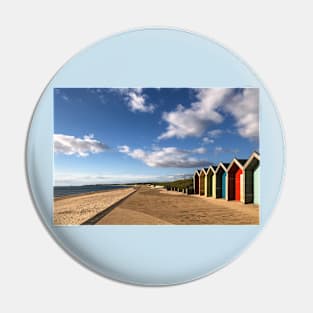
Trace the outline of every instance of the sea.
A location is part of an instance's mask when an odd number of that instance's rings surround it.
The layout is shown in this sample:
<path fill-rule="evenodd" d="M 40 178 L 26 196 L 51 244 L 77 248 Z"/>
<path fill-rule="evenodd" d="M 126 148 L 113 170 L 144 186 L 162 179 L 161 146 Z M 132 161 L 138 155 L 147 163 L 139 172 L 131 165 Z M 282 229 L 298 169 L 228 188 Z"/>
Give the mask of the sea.
<path fill-rule="evenodd" d="M 85 185 L 83 186 L 54 186 L 54 198 L 56 198 L 68 195 L 73 195 L 87 193 L 105 190 L 111 190 L 124 188 L 128 188 L 131 186 L 123 185 Z"/>

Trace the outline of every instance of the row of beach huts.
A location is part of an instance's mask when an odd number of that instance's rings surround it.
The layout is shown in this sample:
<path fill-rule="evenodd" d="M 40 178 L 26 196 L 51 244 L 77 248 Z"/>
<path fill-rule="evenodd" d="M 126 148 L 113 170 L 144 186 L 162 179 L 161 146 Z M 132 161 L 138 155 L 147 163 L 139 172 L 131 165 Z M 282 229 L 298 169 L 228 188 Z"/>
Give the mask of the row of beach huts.
<path fill-rule="evenodd" d="M 217 198 L 222 198 L 228 200 L 236 200 L 246 204 L 250 203 L 259 204 L 260 202 L 260 156 L 258 152 L 253 152 L 249 158 L 250 159 L 239 159 L 235 158 L 229 163 L 224 163 L 220 162 L 217 166 L 213 166 L 196 170 L 193 176 L 193 185 L 194 193 L 201 196 Z"/>

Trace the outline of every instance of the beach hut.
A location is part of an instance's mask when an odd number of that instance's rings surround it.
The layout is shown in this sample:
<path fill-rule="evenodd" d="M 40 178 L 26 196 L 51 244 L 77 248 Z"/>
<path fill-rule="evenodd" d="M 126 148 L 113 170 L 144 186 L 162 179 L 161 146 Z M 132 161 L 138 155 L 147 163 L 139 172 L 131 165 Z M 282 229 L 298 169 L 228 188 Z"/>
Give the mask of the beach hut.
<path fill-rule="evenodd" d="M 217 167 L 215 171 L 215 177 L 216 183 L 215 194 L 216 198 L 226 198 L 226 182 L 227 168 L 229 165 L 229 163 L 224 163 L 220 162 Z"/>
<path fill-rule="evenodd" d="M 226 199 L 229 200 L 233 200 L 240 201 L 244 202 L 244 166 L 247 161 L 246 159 L 237 159 L 235 158 L 230 164 L 227 169 L 227 195 Z"/>
<path fill-rule="evenodd" d="M 212 197 L 216 198 L 216 176 L 215 174 L 216 166 L 211 166 L 206 170 L 205 183 L 205 196 L 208 197 Z"/>
<path fill-rule="evenodd" d="M 198 170 L 196 170 L 193 176 L 193 186 L 194 192 L 195 194 L 199 194 L 199 188 L 200 176 L 199 178 L 200 174 L 200 171 Z"/>
<path fill-rule="evenodd" d="M 205 183 L 206 173 L 208 169 L 209 168 L 204 168 L 200 171 L 199 180 L 199 194 L 200 196 L 205 195 Z"/>
<path fill-rule="evenodd" d="M 200 174 L 200 180 L 202 179 L 203 183 L 203 195 L 206 196 L 207 196 L 206 188 L 207 180 L 206 182 L 207 178 L 207 172 L 208 168 L 202 168 Z M 200 186 L 201 186 L 201 182 L 200 181 Z M 201 187 L 199 188 L 201 189 Z"/>
<path fill-rule="evenodd" d="M 244 192 L 244 202 L 247 203 L 251 203 L 260 204 L 260 156 L 258 152 L 253 152 L 252 154 L 246 163 L 244 167 L 244 181 L 245 185 Z"/>

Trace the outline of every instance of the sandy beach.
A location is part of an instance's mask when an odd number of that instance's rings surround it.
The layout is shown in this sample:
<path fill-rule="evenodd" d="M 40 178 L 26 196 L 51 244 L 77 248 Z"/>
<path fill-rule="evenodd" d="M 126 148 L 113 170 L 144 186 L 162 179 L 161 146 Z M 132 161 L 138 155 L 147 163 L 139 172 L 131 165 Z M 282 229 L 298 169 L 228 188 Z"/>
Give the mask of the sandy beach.
<path fill-rule="evenodd" d="M 154 225 L 152 224 L 162 225 L 166 224 L 179 225 L 237 225 L 259 224 L 259 207 L 252 204 L 245 204 L 235 201 L 228 201 L 221 199 L 215 199 L 202 197 L 195 195 L 187 195 L 176 192 L 150 188 L 146 186 L 141 186 L 139 190 L 117 206 L 109 213 L 97 222 L 97 224 L 142 225 Z"/>
<path fill-rule="evenodd" d="M 97 214 L 102 211 L 109 207 L 113 204 L 126 197 L 132 193 L 137 189 L 134 188 L 122 188 L 124 189 L 119 189 L 104 191 L 97 192 L 63 197 L 54 199 L 54 225 L 78 225 L 83 223 Z"/>
<path fill-rule="evenodd" d="M 243 204 L 237 201 L 227 201 L 223 199 L 215 199 L 203 197 L 196 195 L 188 195 L 173 191 L 167 191 L 164 189 L 157 189 L 146 186 L 142 186 L 137 189 L 131 188 L 97 192 L 88 194 L 69 196 L 55 199 L 54 204 L 54 224 L 59 225 L 77 225 L 82 224 L 115 225 L 248 225 L 259 224 L 259 207 L 252 204 Z"/>

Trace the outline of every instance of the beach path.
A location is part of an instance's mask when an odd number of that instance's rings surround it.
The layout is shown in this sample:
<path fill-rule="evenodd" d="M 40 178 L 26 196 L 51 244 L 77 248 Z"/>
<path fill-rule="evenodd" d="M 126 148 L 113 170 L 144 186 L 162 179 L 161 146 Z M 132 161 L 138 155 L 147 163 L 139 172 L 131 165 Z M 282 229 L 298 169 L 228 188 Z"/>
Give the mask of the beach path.
<path fill-rule="evenodd" d="M 136 191 L 132 186 L 131 188 L 124 188 L 83 194 L 77 195 L 66 196 L 54 199 L 54 211 L 53 213 L 54 225 L 78 225 L 83 223 L 94 217 L 99 214 L 103 213 L 105 210 L 109 210 L 113 208 L 115 204 L 117 204 L 124 199 Z"/>
<path fill-rule="evenodd" d="M 155 224 L 160 225 L 164 224 L 187 225 L 193 225 L 214 224 L 218 225 L 259 224 L 259 207 L 252 204 L 245 204 L 235 201 L 227 201 L 223 199 L 215 199 L 202 197 L 195 195 L 186 195 L 182 193 L 167 191 L 163 189 L 158 189 L 145 186 L 141 186 L 137 191 L 119 204 L 96 223 L 102 225 L 106 224 L 127 225 L 151 225 Z"/>

